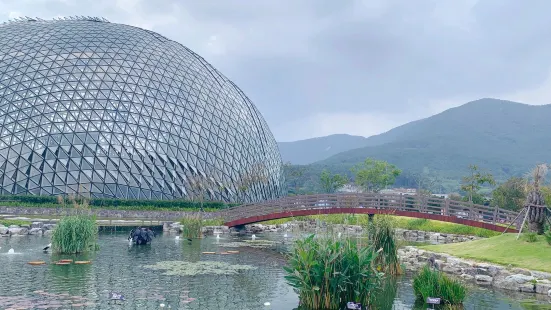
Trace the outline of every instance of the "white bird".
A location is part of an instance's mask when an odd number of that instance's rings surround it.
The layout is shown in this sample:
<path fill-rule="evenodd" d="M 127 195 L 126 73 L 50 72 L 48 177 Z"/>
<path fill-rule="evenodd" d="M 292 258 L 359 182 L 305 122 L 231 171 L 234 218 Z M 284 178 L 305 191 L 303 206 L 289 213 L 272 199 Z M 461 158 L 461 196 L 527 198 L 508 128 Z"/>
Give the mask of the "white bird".
<path fill-rule="evenodd" d="M 270 302 L 266 302 L 265 301 L 264 306 L 270 306 L 271 305 Z"/>
<path fill-rule="evenodd" d="M 253 242 L 256 238 L 256 236 L 254 233 L 251 238 L 252 238 Z"/>
<path fill-rule="evenodd" d="M 176 236 L 175 239 L 175 240 L 179 240 L 180 238 L 180 236 Z"/>
<path fill-rule="evenodd" d="M 341 232 L 338 233 L 338 238 L 342 237 L 341 236 Z"/>
<path fill-rule="evenodd" d="M 283 237 L 286 238 L 288 238 L 288 234 L 286 232 Z"/>
<path fill-rule="evenodd" d="M 43 251 L 47 251 L 51 246 L 53 244 L 49 243 L 46 247 L 43 248 Z"/>
<path fill-rule="evenodd" d="M 163 304 L 162 302 L 160 305 L 161 308 L 164 308 L 165 306 L 164 302 Z"/>
<path fill-rule="evenodd" d="M 14 254 L 15 253 L 13 248 L 11 248 L 8 250 L 8 254 Z"/>
<path fill-rule="evenodd" d="M 216 237 L 216 239 L 220 239 L 220 234 L 217 234 Z"/>

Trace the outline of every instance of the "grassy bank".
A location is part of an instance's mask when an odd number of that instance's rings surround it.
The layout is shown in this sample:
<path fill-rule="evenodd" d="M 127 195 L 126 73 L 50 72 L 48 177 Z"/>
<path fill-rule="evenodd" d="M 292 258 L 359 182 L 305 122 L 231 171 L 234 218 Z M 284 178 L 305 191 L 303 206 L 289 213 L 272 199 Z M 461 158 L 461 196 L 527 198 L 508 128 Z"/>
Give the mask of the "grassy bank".
<path fill-rule="evenodd" d="M 543 236 L 537 236 L 537 242 L 527 242 L 523 235 L 519 240 L 516 240 L 516 234 L 505 234 L 490 238 L 467 242 L 451 244 L 423 246 L 421 248 L 431 251 L 451 254 L 455 256 L 485 262 L 494 263 L 507 266 L 508 265 L 535 270 L 551 272 L 551 246 L 548 245 Z"/>
<path fill-rule="evenodd" d="M 482 237 L 490 237 L 499 235 L 499 233 L 494 231 L 463 225 L 452 223 L 436 221 L 432 220 L 393 216 L 394 226 L 397 228 L 412 230 L 429 231 L 449 234 L 468 235 L 472 235 Z M 302 221 L 313 220 L 318 220 L 333 224 L 366 225 L 368 222 L 368 215 L 363 214 L 359 215 L 345 214 L 336 214 L 334 215 L 320 215 L 299 217 L 275 220 L 264 222 L 263 224 L 273 225 L 285 223 L 294 220 Z"/>

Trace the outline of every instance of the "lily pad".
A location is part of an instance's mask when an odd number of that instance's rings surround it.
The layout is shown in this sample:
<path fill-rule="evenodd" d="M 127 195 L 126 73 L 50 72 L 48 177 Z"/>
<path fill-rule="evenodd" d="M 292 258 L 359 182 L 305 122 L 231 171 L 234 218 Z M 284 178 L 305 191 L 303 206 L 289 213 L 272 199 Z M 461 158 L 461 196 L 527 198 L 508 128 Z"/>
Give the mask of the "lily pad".
<path fill-rule="evenodd" d="M 143 266 L 146 268 L 157 270 L 164 270 L 164 275 L 171 275 L 190 276 L 211 274 L 214 275 L 228 275 L 237 274 L 241 271 L 248 270 L 254 270 L 258 268 L 248 265 L 234 265 L 223 262 L 213 261 L 185 262 L 187 261 L 164 261 L 151 265 Z"/>

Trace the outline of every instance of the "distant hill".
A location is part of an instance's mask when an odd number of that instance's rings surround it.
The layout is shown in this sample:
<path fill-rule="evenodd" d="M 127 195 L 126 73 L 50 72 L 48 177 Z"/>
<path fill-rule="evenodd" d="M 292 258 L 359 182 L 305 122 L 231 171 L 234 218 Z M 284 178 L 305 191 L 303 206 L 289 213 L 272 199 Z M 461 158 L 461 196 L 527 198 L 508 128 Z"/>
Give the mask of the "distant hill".
<path fill-rule="evenodd" d="M 449 190 L 457 190 L 458 185 L 469 164 L 476 164 L 494 174 L 501 181 L 513 175 L 522 175 L 535 165 L 544 162 L 551 162 L 551 105 L 534 106 L 508 101 L 493 99 L 480 99 L 446 111 L 428 118 L 412 122 L 395 128 L 385 133 L 367 138 L 364 147 L 348 150 L 312 164 L 308 167 L 309 173 L 305 173 L 305 178 L 313 176 L 325 168 L 342 173 L 349 173 L 350 167 L 368 157 L 389 161 L 406 172 L 416 172 L 424 169 L 437 173 L 445 183 Z"/>
<path fill-rule="evenodd" d="M 362 147 L 367 145 L 365 137 L 348 135 L 346 134 L 336 134 L 327 136 L 291 142 L 278 142 L 280 151 L 284 162 L 290 162 L 293 164 L 301 165 L 313 163 L 330 157 L 336 154 L 353 149 Z"/>

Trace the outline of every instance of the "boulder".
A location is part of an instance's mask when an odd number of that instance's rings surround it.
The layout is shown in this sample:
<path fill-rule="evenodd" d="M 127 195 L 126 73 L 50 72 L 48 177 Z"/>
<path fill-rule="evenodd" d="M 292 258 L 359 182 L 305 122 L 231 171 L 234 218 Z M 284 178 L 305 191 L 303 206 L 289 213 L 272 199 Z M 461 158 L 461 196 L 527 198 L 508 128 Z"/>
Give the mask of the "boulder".
<path fill-rule="evenodd" d="M 529 276 L 532 276 L 532 274 L 529 270 L 521 268 L 515 268 L 517 267 L 513 268 L 512 267 L 511 271 L 513 274 L 517 274 Z"/>
<path fill-rule="evenodd" d="M 535 291 L 535 285 L 532 283 L 526 283 L 521 285 L 520 285 L 519 289 L 521 292 L 530 293 L 534 293 Z"/>
<path fill-rule="evenodd" d="M 441 270 L 446 273 L 459 275 L 462 274 L 462 268 L 458 267 L 454 265 L 444 265 Z"/>
<path fill-rule="evenodd" d="M 43 222 L 32 222 L 31 225 L 31 229 L 36 228 L 42 228 L 44 224 Z"/>
<path fill-rule="evenodd" d="M 543 281 L 538 281 L 535 285 L 535 292 L 539 294 L 547 294 L 551 289 L 551 281 L 547 280 L 541 280 Z"/>
<path fill-rule="evenodd" d="M 539 279 L 551 279 L 551 274 L 546 272 L 535 271 L 531 271 L 531 275 L 536 278 Z"/>
<path fill-rule="evenodd" d="M 548 292 L 548 296 L 551 297 L 551 288 Z"/>
<path fill-rule="evenodd" d="M 475 277 L 476 283 L 480 285 L 488 286 L 492 284 L 493 279 L 491 276 L 478 274 Z"/>
<path fill-rule="evenodd" d="M 459 276 L 461 277 L 461 278 L 466 281 L 470 281 L 474 279 L 474 276 L 473 276 L 469 274 L 463 274 Z"/>
<path fill-rule="evenodd" d="M 517 291 L 521 290 L 521 286 L 527 284 L 532 287 L 532 292 L 534 289 L 534 284 L 530 282 L 536 279 L 531 276 L 521 275 L 523 274 L 517 274 L 511 275 L 504 277 L 501 274 L 494 278 L 494 286 L 498 288 Z M 527 287 L 522 288 L 526 291 Z"/>
<path fill-rule="evenodd" d="M 0 234 L 6 234 L 8 232 L 9 228 L 4 226 L 0 226 Z"/>
<path fill-rule="evenodd" d="M 28 229 L 26 228 L 20 227 L 16 227 L 12 228 L 10 225 L 9 232 L 13 235 L 26 235 L 28 233 Z"/>
<path fill-rule="evenodd" d="M 42 234 L 42 229 L 40 228 L 31 228 L 28 232 L 29 235 L 35 235 Z"/>

